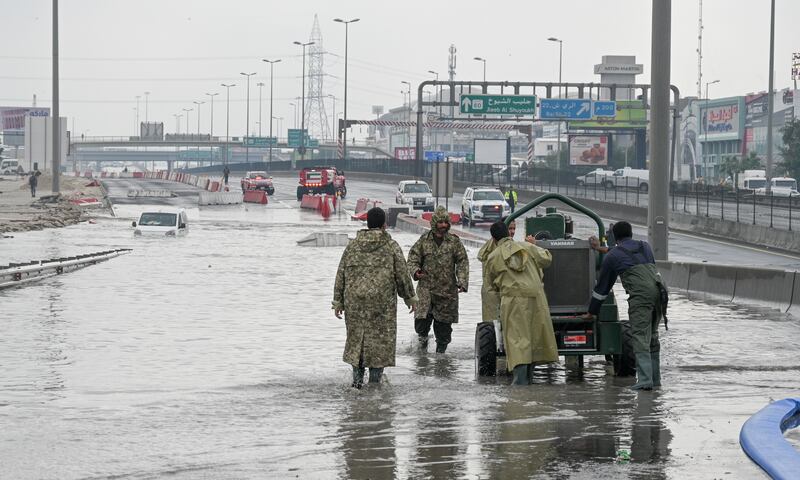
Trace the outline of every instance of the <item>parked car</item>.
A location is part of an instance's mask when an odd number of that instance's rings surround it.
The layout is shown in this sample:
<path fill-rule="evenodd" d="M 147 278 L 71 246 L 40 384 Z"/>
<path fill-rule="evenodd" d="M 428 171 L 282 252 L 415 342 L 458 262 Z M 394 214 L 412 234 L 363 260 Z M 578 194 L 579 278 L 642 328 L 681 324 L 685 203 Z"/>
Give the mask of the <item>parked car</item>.
<path fill-rule="evenodd" d="M 434 207 L 434 199 L 430 187 L 426 182 L 418 180 L 407 180 L 399 182 L 395 199 L 396 203 L 409 205 L 414 209 L 421 209 L 425 211 L 433 211 Z"/>
<path fill-rule="evenodd" d="M 188 219 L 184 209 L 170 209 L 154 211 L 142 212 L 138 221 L 133 221 L 134 235 L 143 235 L 147 234 L 173 236 L 187 234 L 187 229 Z"/>
<path fill-rule="evenodd" d="M 274 188 L 271 175 L 270 177 L 265 171 L 248 171 L 245 176 L 241 179 L 241 187 L 243 192 L 250 190 L 264 190 L 269 195 L 274 195 Z"/>
<path fill-rule="evenodd" d="M 609 170 L 605 170 L 598 168 L 598 169 L 590 172 L 584 175 L 576 177 L 576 183 L 578 186 L 591 185 L 603 185 L 607 177 L 613 175 L 614 171 Z"/>
<path fill-rule="evenodd" d="M 494 222 L 510 214 L 510 208 L 504 197 L 503 193 L 497 188 L 485 186 L 474 186 L 466 189 L 463 195 L 461 210 L 462 219 L 471 226 L 480 221 L 485 222 Z"/>

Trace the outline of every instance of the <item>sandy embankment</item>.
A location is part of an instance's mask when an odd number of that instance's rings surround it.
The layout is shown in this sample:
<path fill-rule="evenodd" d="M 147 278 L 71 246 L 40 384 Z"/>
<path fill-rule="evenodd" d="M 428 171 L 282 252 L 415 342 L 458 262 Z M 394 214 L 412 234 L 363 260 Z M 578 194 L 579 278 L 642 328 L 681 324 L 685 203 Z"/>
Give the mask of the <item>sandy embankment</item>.
<path fill-rule="evenodd" d="M 19 232 L 72 225 L 88 219 L 92 212 L 97 212 L 99 207 L 83 207 L 72 204 L 70 200 L 87 197 L 94 197 L 102 202 L 103 208 L 107 206 L 102 187 L 87 187 L 91 179 L 67 176 L 60 176 L 60 196 L 52 196 L 52 177 L 48 174 L 42 174 L 39 179 L 36 199 L 32 198 L 28 184 L 28 177 L 0 176 L 0 234 L 11 232 Z"/>

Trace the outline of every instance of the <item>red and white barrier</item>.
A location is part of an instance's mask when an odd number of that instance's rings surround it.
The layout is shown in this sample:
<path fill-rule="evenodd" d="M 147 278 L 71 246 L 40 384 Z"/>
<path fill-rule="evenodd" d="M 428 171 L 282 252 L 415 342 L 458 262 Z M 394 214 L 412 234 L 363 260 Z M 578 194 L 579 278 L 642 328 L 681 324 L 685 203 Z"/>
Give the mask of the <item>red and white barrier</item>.
<path fill-rule="evenodd" d="M 248 190 L 244 192 L 243 198 L 243 202 L 249 203 L 268 204 L 268 196 L 265 191 L 257 190 Z"/>

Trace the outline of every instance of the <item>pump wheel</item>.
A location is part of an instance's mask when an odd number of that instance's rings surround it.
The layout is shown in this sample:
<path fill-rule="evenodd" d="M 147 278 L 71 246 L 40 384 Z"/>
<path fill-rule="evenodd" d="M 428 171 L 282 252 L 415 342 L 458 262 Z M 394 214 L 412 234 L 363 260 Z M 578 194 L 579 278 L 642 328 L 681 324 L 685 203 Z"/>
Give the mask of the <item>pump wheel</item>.
<path fill-rule="evenodd" d="M 497 355 L 497 345 L 494 324 L 489 322 L 481 322 L 477 324 L 475 340 L 476 372 L 478 376 L 496 376 L 497 363 L 496 359 Z"/>
<path fill-rule="evenodd" d="M 635 354 L 633 350 L 633 336 L 631 326 L 629 322 L 621 322 L 621 336 L 622 354 L 613 355 L 614 372 L 615 376 L 624 377 L 628 377 L 635 376 L 636 372 L 636 365 Z"/>

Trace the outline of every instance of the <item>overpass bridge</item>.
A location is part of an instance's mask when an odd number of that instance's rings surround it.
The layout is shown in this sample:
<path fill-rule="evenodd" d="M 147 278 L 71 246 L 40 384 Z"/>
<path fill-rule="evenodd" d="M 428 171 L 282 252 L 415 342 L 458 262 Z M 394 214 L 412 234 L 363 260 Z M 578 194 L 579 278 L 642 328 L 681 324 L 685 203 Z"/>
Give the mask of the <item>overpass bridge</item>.
<path fill-rule="evenodd" d="M 136 137 L 93 137 L 75 138 L 70 141 L 67 160 L 77 171 L 92 167 L 100 170 L 103 163 L 140 163 L 144 165 L 158 163 L 160 168 L 171 170 L 180 166 L 181 162 L 186 162 L 183 167 L 220 164 L 225 162 L 243 164 L 269 161 L 270 147 L 247 147 L 241 138 L 234 137 L 194 138 L 188 138 L 143 139 Z M 334 160 L 338 158 L 338 145 L 334 142 L 324 142 L 317 147 L 309 148 L 305 157 L 310 160 Z M 374 146 L 354 144 L 348 146 L 348 154 L 364 158 L 391 158 L 390 154 Z M 287 161 L 300 159 L 294 147 L 289 146 L 285 140 L 272 147 L 272 161 Z"/>

